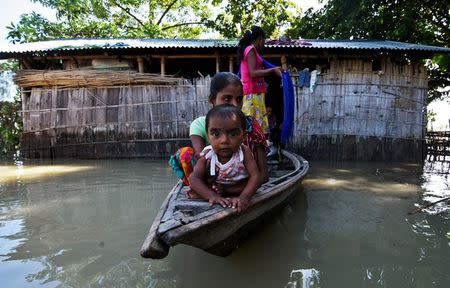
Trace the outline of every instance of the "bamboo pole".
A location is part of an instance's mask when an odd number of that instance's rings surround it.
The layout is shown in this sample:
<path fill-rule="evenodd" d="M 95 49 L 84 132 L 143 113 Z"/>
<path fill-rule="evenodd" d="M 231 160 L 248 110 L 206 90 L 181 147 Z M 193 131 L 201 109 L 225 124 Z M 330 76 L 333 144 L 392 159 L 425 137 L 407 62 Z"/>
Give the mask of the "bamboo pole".
<path fill-rule="evenodd" d="M 145 83 L 150 84 L 169 84 L 178 83 L 183 78 L 177 78 L 166 75 L 162 76 L 158 74 L 144 73 L 140 73 L 132 71 L 94 70 L 96 69 L 75 69 L 71 70 L 20 70 L 14 78 L 15 83 L 23 88 L 30 87 L 57 86 L 60 88 L 69 87 L 101 87 L 117 85 L 132 84 L 141 84 Z"/>
<path fill-rule="evenodd" d="M 161 65 L 161 76 L 164 77 L 166 73 L 166 57 L 164 56 L 160 58 L 162 59 L 160 61 Z"/>
<path fill-rule="evenodd" d="M 233 72 L 233 65 L 234 67 L 233 63 L 234 65 L 233 57 L 230 56 L 229 59 L 229 72 Z"/>
<path fill-rule="evenodd" d="M 138 65 L 138 69 L 139 73 L 144 73 L 144 61 L 142 57 L 140 56 L 138 56 L 137 59 Z"/>
<path fill-rule="evenodd" d="M 220 72 L 220 56 L 218 52 L 216 50 L 215 54 L 216 64 L 216 73 Z"/>
<path fill-rule="evenodd" d="M 282 68 L 282 69 L 287 70 L 287 60 L 285 55 L 281 55 L 281 60 L 280 60 Z"/>

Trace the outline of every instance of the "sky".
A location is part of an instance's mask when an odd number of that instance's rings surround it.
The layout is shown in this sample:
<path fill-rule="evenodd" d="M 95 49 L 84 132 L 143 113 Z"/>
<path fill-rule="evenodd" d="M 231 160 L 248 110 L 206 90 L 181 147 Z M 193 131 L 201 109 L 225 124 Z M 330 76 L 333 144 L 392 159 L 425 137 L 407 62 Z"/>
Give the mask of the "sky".
<path fill-rule="evenodd" d="M 42 15 L 47 18 L 53 19 L 55 18 L 55 14 L 52 10 L 41 5 L 37 3 L 32 2 L 29 0 L 0 0 L 0 5 L 2 8 L 0 11 L 0 45 L 4 45 L 9 43 L 9 40 L 6 40 L 7 35 L 9 30 L 5 27 L 10 25 L 12 23 L 19 23 L 20 15 L 30 13 L 33 11 Z"/>
<path fill-rule="evenodd" d="M 0 0 L 0 7 L 2 7 L 0 11 L 0 45 L 6 45 L 10 42 L 6 38 L 9 30 L 5 27 L 11 24 L 11 22 L 18 23 L 20 15 L 30 13 L 34 11 L 49 19 L 55 19 L 55 15 L 54 11 L 48 8 L 44 7 L 38 3 L 35 3 L 29 0 Z M 305 10 L 311 7 L 320 7 L 317 0 L 292 0 L 295 2 L 303 9 Z"/>

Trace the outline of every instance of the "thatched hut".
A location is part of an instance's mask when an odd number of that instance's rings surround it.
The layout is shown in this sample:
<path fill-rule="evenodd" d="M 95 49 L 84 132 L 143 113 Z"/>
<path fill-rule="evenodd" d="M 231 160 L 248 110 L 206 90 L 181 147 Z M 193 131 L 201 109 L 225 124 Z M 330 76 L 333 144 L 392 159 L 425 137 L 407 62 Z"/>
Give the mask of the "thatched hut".
<path fill-rule="evenodd" d="M 207 98 L 209 86 L 209 76 L 219 71 L 237 71 L 236 54 L 237 40 L 128 39 L 70 39 L 13 45 L 0 49 L 0 59 L 15 58 L 20 61 L 20 70 L 15 79 L 22 91 L 24 132 L 23 151 L 26 157 L 165 157 L 182 145 L 188 144 L 188 128 L 191 121 L 208 110 Z M 426 99 L 428 79 L 422 60 L 431 58 L 434 53 L 449 53 L 450 49 L 388 41 L 365 41 L 297 40 L 293 41 L 269 41 L 263 54 L 269 60 L 290 70 L 294 81 L 296 94 L 294 134 L 287 146 L 310 159 L 407 160 L 422 159 L 423 143 L 426 120 Z M 311 80 L 306 84 L 304 76 Z"/>

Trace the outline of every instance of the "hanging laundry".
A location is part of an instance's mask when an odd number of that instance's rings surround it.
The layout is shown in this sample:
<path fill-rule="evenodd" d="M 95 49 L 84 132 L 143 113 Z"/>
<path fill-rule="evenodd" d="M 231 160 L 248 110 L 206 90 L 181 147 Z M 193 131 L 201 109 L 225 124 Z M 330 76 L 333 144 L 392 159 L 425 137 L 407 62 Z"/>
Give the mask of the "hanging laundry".
<path fill-rule="evenodd" d="M 313 93 L 315 89 L 317 80 L 317 76 L 318 74 L 317 70 L 313 70 L 311 73 L 310 83 L 309 88 L 310 88 L 310 92 Z"/>
<path fill-rule="evenodd" d="M 309 87 L 310 85 L 310 73 L 308 68 L 304 68 L 299 74 L 298 81 L 298 87 L 301 88 L 305 86 L 305 87 Z"/>

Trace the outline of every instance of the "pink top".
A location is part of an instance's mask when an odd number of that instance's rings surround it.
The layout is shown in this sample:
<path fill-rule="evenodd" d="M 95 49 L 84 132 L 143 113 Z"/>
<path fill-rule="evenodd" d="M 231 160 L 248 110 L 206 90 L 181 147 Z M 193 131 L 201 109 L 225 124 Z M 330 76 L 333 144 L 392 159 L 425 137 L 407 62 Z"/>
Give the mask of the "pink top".
<path fill-rule="evenodd" d="M 256 57 L 256 65 L 255 70 L 260 70 L 264 69 L 263 65 L 263 61 L 261 57 L 258 53 L 254 45 L 249 45 L 251 46 L 246 47 L 243 54 L 243 58 L 240 64 L 241 75 L 243 84 L 243 94 L 246 95 L 256 93 L 266 93 L 267 89 L 264 81 L 264 77 L 252 78 L 249 73 L 248 65 L 247 60 L 248 53 L 253 49 Z"/>

